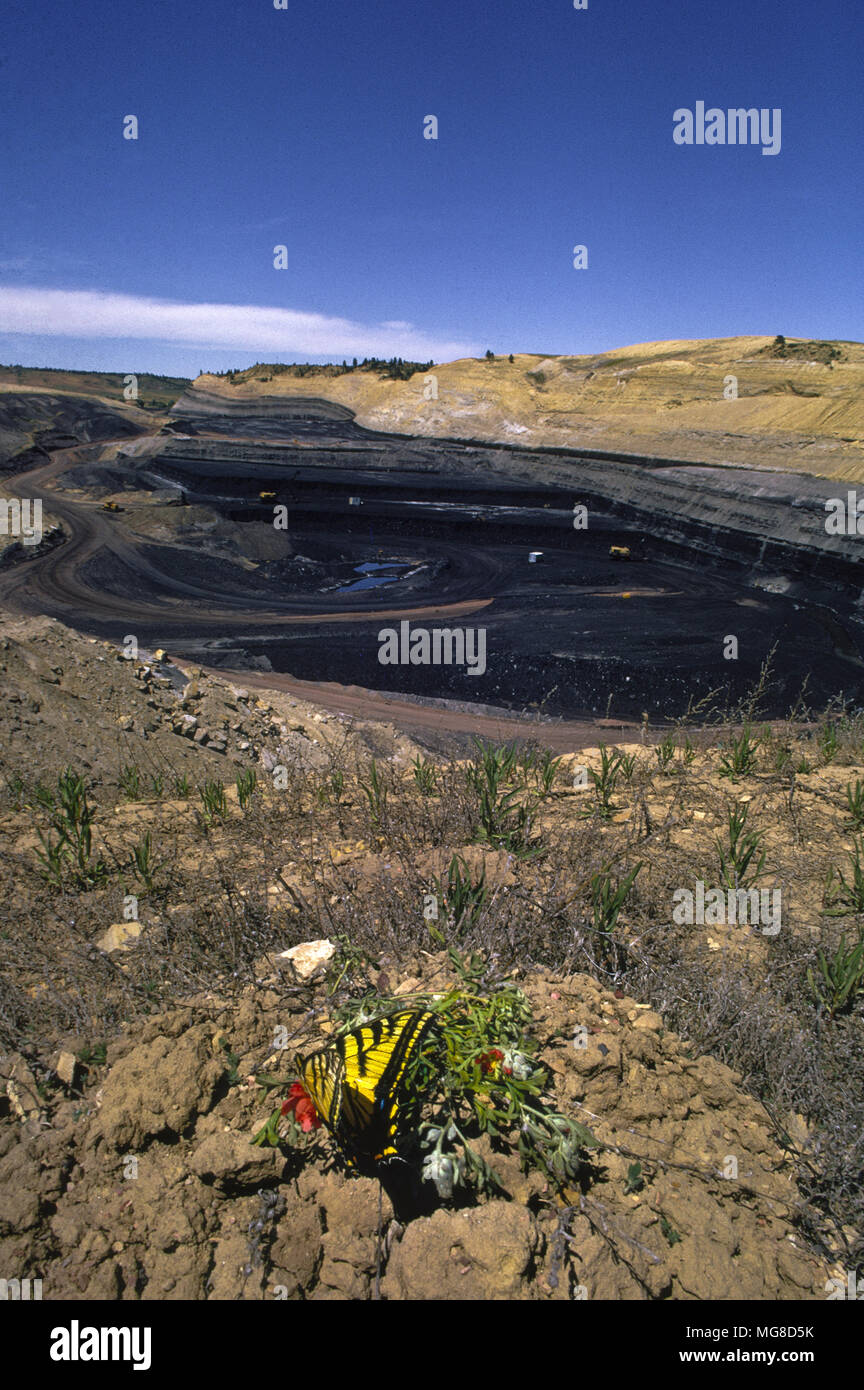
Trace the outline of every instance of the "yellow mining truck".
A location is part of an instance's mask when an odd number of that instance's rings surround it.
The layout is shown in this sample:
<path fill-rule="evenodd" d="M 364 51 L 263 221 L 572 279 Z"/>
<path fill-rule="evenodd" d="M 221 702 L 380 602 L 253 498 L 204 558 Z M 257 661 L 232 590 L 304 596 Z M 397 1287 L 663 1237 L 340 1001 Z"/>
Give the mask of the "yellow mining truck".
<path fill-rule="evenodd" d="M 625 560 L 629 560 L 631 557 L 631 553 L 629 547 L 616 546 L 614 545 L 610 547 L 610 557 Z"/>
<path fill-rule="evenodd" d="M 262 502 L 270 502 L 276 499 L 276 491 L 259 491 L 259 497 Z"/>
<path fill-rule="evenodd" d="M 109 512 L 116 513 L 122 511 L 122 509 L 115 501 L 110 500 L 103 503 L 101 509 Z"/>

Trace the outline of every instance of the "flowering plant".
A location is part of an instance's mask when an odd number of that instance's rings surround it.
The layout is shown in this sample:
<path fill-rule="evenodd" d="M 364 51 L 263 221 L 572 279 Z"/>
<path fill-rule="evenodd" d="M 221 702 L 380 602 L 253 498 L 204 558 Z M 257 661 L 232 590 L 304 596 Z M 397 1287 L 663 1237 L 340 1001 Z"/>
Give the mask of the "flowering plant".
<path fill-rule="evenodd" d="M 400 1083 L 400 1117 L 404 1123 L 406 1156 L 422 1154 L 422 1174 L 447 1201 L 459 1187 L 474 1187 L 477 1191 L 504 1190 L 500 1178 L 476 1145 L 480 1135 L 488 1136 L 494 1149 L 517 1151 L 524 1169 L 539 1168 L 557 1188 L 575 1180 L 585 1165 L 585 1150 L 599 1146 L 589 1130 L 574 1120 L 558 1113 L 543 1099 L 550 1082 L 547 1068 L 534 1058 L 539 1044 L 530 1036 L 531 1008 L 523 993 L 510 981 L 495 980 L 486 961 L 479 955 L 463 959 L 453 947 L 448 954 L 457 980 L 446 994 L 411 996 L 411 1003 L 437 1016 L 429 1041 L 411 1055 Z M 277 1145 L 284 1139 L 293 1144 L 320 1126 L 321 1119 L 302 1083 L 294 1081 L 284 1102 L 253 1141 Z M 334 1011 L 334 1021 L 346 1032 L 409 1002 L 406 995 L 390 998 L 370 990 Z M 284 1120 L 291 1122 L 286 1136 Z"/>

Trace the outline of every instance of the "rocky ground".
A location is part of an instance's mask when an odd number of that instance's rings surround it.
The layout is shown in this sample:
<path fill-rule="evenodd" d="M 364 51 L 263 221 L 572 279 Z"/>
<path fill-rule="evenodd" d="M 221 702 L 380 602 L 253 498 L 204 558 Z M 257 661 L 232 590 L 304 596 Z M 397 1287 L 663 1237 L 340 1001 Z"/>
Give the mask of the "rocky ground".
<path fill-rule="evenodd" d="M 232 777 L 232 770 L 258 766 L 266 772 L 283 760 L 311 768 L 327 766 L 331 740 L 362 753 L 379 752 L 407 759 L 418 751 L 411 741 L 382 725 L 368 725 L 323 712 L 306 702 L 273 691 L 267 696 L 204 674 L 200 669 L 142 650 L 127 658 L 131 648 L 83 637 L 50 618 L 18 618 L 5 613 L 0 616 L 0 670 L 4 691 L 4 748 L 0 761 L 9 779 L 25 768 L 31 782 L 52 780 L 61 761 L 75 766 L 100 784 L 117 789 L 123 768 L 137 766 L 143 789 L 161 778 L 166 795 L 178 778 L 189 777 L 193 786 L 210 776 Z"/>
<path fill-rule="evenodd" d="M 861 930 L 854 789 L 864 775 L 864 730 L 853 716 L 759 731 L 748 767 L 724 776 L 739 731 L 681 731 L 661 750 L 637 742 L 617 749 L 624 763 L 602 794 L 604 750 L 581 750 L 554 767 L 527 751 L 512 790 L 531 809 L 526 832 L 505 797 L 492 831 L 461 760 L 424 760 L 422 749 L 391 729 L 351 724 L 282 693 L 254 692 L 140 652 L 135 660 L 49 620 L 5 617 L 0 632 L 4 688 L 0 956 L 0 1269 L 43 1280 L 45 1298 L 194 1299 L 814 1299 L 861 1261 L 861 990 L 831 1011 L 814 996 L 807 972 Z M 497 1155 L 504 1194 L 437 1202 L 395 1220 L 386 1195 L 379 1232 L 377 1181 L 348 1171 L 323 1129 L 305 1149 L 251 1145 L 272 1106 L 256 1079 L 289 1073 L 291 1057 L 326 1041 L 338 1005 L 373 985 L 398 997 L 441 991 L 452 970 L 422 911 L 430 890 L 439 893 L 456 854 L 480 906 L 470 920 L 442 917 L 439 932 L 458 952 L 482 952 L 492 973 L 525 991 L 556 1109 L 587 1125 L 600 1144 L 572 1187 L 520 1169 L 512 1151 Z M 783 929 L 777 936 L 712 922 L 680 927 L 671 914 L 676 886 L 714 880 L 731 813 L 743 814 L 767 856 L 756 881 L 784 889 Z M 81 856 L 46 862 L 64 766 L 85 778 L 93 830 Z M 324 938 L 337 948 L 323 975 L 300 980 L 282 952 Z M 637 878 L 610 927 L 599 929 L 607 897 L 638 864 Z"/>
<path fill-rule="evenodd" d="M 286 1026 L 298 1044 L 311 1035 L 309 1014 L 327 1012 L 324 989 L 300 989 L 270 961 L 261 963 L 261 978 L 235 999 L 210 994 L 123 1030 L 104 1058 L 41 1088 L 22 1058 L 6 1059 L 7 1092 L 14 1100 L 0 1139 L 0 1262 L 41 1276 L 46 1299 L 369 1299 L 377 1266 L 378 1183 L 346 1174 L 328 1149 L 311 1159 L 250 1144 L 268 1114 L 254 1075 L 267 1061 L 275 1028 Z M 532 972 L 521 981 L 542 1034 L 556 1037 L 540 1056 L 555 1071 L 557 1104 L 585 1119 L 605 1146 L 587 1190 L 557 1195 L 540 1175 L 523 1175 L 513 1158 L 498 1162 L 508 1193 L 461 1210 L 444 1207 L 401 1225 L 384 1198 L 381 1297 L 388 1299 L 802 1299 L 823 1297 L 831 1263 L 809 1251 L 795 1226 L 801 1194 L 762 1108 L 741 1090 L 741 1076 L 711 1058 L 697 1056 L 647 1007 L 580 974 L 563 978 Z M 440 956 L 418 965 L 428 983 L 439 988 L 447 973 Z M 642 1163 L 644 1182 L 628 1193 L 627 1173 L 634 1159 Z M 577 1023 L 589 1029 L 587 1048 L 571 1045 Z M 722 1176 L 730 1154 L 738 1164 L 734 1181 Z"/>

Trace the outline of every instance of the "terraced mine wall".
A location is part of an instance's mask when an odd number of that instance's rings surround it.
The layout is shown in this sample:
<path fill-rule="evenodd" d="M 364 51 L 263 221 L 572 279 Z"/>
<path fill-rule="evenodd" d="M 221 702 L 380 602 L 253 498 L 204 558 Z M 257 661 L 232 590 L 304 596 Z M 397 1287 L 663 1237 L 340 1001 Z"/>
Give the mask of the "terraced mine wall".
<path fill-rule="evenodd" d="M 329 417 L 325 427 L 338 436 L 347 425 L 351 439 L 321 438 L 319 447 L 264 446 L 200 439 L 172 442 L 153 464 L 160 476 L 188 489 L 190 499 L 217 502 L 216 477 L 222 492 L 234 487 L 238 500 L 254 504 L 259 490 L 275 490 L 278 501 L 304 507 L 311 525 L 316 504 L 347 510 L 347 497 L 358 494 L 381 515 L 396 497 L 444 501 L 470 509 L 475 504 L 555 510 L 560 518 L 525 517 L 523 522 L 537 528 L 537 542 L 573 525 L 565 516 L 579 502 L 608 530 L 610 517 L 619 530 L 640 539 L 647 554 L 692 563 L 694 554 L 709 562 L 751 573 L 754 583 L 778 585 L 788 593 L 797 585 L 811 597 L 864 603 L 864 536 L 828 534 L 826 502 L 851 491 L 837 482 L 795 473 L 686 464 L 679 461 L 556 450 L 525 450 L 470 441 L 455 442 L 373 434 L 350 422 Z M 514 518 L 483 516 L 484 534 L 491 539 L 493 526 L 511 535 Z M 286 421 L 284 409 L 273 416 L 283 427 L 304 430 L 300 412 Z M 447 526 L 478 525 L 482 519 L 454 511 Z M 308 422 L 319 428 L 325 424 L 310 401 Z M 346 529 L 358 529 L 362 520 L 345 514 Z"/>
<path fill-rule="evenodd" d="M 119 410 L 115 410 L 96 398 L 80 397 L 60 393 L 3 391 L 0 395 L 0 472 L 13 473 L 24 470 L 48 459 L 51 450 L 88 442 L 125 437 L 134 438 L 143 433 L 143 428 Z"/>

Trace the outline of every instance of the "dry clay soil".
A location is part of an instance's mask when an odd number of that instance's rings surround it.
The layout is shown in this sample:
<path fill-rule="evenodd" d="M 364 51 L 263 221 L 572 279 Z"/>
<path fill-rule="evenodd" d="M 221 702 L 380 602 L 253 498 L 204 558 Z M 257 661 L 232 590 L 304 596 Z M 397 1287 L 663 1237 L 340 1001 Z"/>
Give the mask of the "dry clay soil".
<path fill-rule="evenodd" d="M 11 1106 L 0 1129 L 0 1264 L 43 1277 L 45 1299 L 367 1299 L 374 1293 L 379 1185 L 328 1160 L 330 1140 L 305 1160 L 302 1152 L 255 1147 L 249 1142 L 270 1111 L 252 1074 L 285 1063 L 269 1051 L 275 1028 L 306 1014 L 311 992 L 291 990 L 282 973 L 262 964 L 267 973 L 236 1002 L 202 997 L 131 1029 L 109 1046 L 105 1066 L 91 1067 L 82 1091 L 40 1098 L 19 1058 Z M 829 1266 L 806 1251 L 793 1226 L 799 1194 L 758 1103 L 740 1091 L 736 1074 L 712 1058 L 693 1058 L 657 1014 L 579 974 L 564 980 L 533 975 L 520 983 L 532 1005 L 539 1035 L 564 1034 L 539 1055 L 553 1071 L 557 1106 L 588 1124 L 603 1145 L 585 1189 L 556 1197 L 539 1174 L 522 1175 L 515 1160 L 494 1156 L 507 1195 L 457 1210 L 442 1207 L 399 1226 L 384 1198 L 380 1295 L 387 1299 L 694 1299 L 797 1300 L 824 1297 Z M 443 958 L 427 958 L 406 985 L 439 988 L 446 975 Z M 641 1158 L 644 1186 L 627 1194 L 627 1169 Z M 568 1240 L 559 1233 L 559 1212 L 566 1201 L 573 1205 Z M 730 1154 L 738 1160 L 737 1180 L 719 1176 Z M 589 1029 L 586 1048 L 571 1042 L 577 1023 Z M 225 1046 L 238 1060 L 233 1083 Z"/>
<path fill-rule="evenodd" d="M 43 1279 L 45 1299 L 361 1299 L 374 1295 L 379 1185 L 346 1172 L 324 1137 L 310 1154 L 258 1148 L 249 1142 L 270 1111 L 252 1075 L 262 1066 L 286 1073 L 285 1056 L 269 1052 L 277 1024 L 286 1026 L 298 1051 L 320 1044 L 328 1006 L 323 986 L 299 988 L 272 960 L 264 960 L 245 992 L 180 999 L 167 1013 L 131 1022 L 109 1043 L 105 1064 L 80 1068 L 71 1086 L 12 1053 L 0 1065 L 0 1268 Z M 540 1053 L 553 1072 L 556 1106 L 587 1125 L 603 1144 L 583 1191 L 554 1194 L 539 1175 L 523 1176 L 514 1160 L 495 1158 L 507 1195 L 393 1225 L 385 1198 L 380 1293 L 387 1299 L 563 1299 L 584 1293 L 589 1299 L 822 1299 L 832 1269 L 806 1250 L 795 1223 L 800 1201 L 789 1161 L 775 1143 L 767 1116 L 726 1065 L 694 1055 L 654 1011 L 579 974 L 563 979 L 534 974 L 520 982 L 533 1006 L 537 1038 L 561 1034 Z M 13 748 L 39 750 L 39 772 L 69 761 L 106 778 L 119 762 L 157 754 L 196 777 L 228 774 L 270 747 L 315 765 L 327 729 L 308 705 L 278 711 L 283 696 L 259 705 L 212 676 L 185 699 L 157 683 L 152 669 L 46 619 L 8 620 L 2 635 L 4 676 L 17 700 L 6 707 Z M 448 978 L 441 958 L 422 956 L 407 975 L 404 962 L 390 973 L 403 989 L 440 990 Z M 392 730 L 386 747 L 376 750 L 405 762 L 415 749 Z M 361 736 L 340 727 L 338 737 L 357 738 L 364 752 L 376 746 L 368 725 Z M 201 744 L 184 727 L 184 706 L 206 731 Z M 643 1185 L 627 1192 L 627 1168 L 642 1162 Z M 560 1233 L 558 1212 L 572 1205 L 568 1240 Z M 737 1179 L 722 1177 L 729 1155 L 737 1161 Z M 573 1045 L 578 1027 L 587 1029 L 587 1047 Z"/>

